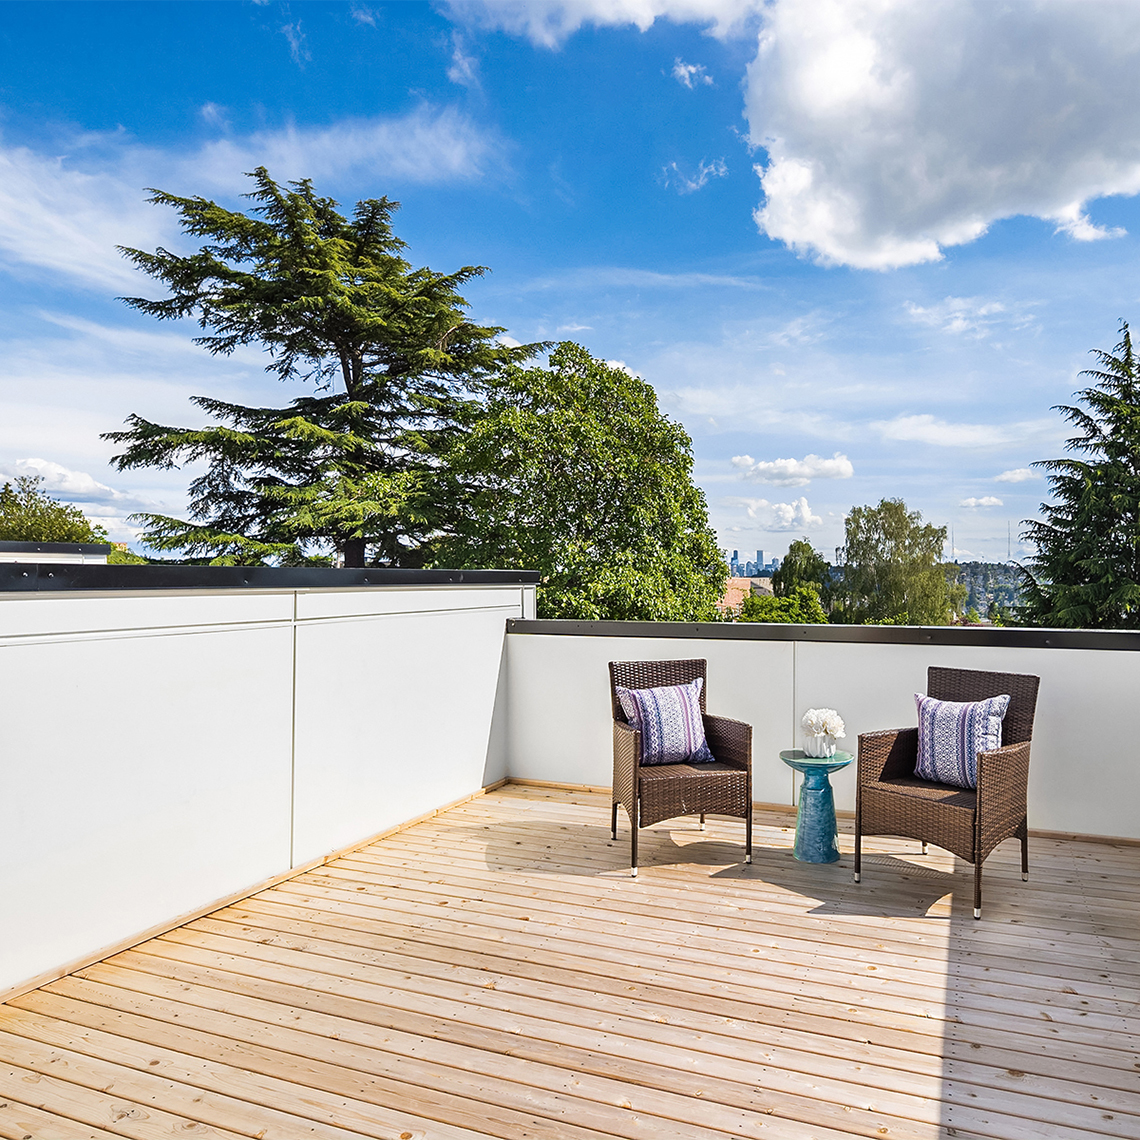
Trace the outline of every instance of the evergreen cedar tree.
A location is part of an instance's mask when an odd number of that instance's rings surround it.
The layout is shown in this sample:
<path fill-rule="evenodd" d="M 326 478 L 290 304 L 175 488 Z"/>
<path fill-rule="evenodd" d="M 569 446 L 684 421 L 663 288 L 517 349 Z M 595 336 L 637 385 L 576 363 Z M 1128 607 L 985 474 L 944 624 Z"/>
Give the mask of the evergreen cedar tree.
<path fill-rule="evenodd" d="M 1017 616 L 1031 624 L 1055 627 L 1140 629 L 1140 376 L 1127 322 L 1121 322 L 1121 339 L 1111 353 L 1100 350 L 1092 352 L 1100 367 L 1081 372 L 1094 382 L 1074 395 L 1082 406 L 1059 405 L 1055 407 L 1079 432 L 1065 444 L 1070 456 L 1033 464 L 1047 471 L 1054 502 L 1041 504 L 1042 520 L 1027 520 L 1023 536 L 1036 545 L 1036 556 L 1024 567 L 1023 602 Z"/>
<path fill-rule="evenodd" d="M 183 233 L 205 244 L 190 255 L 123 249 L 126 257 L 170 290 L 164 299 L 123 298 L 132 307 L 161 319 L 195 318 L 203 332 L 195 341 L 215 355 L 256 343 L 269 353 L 268 370 L 283 380 L 308 381 L 316 391 L 280 407 L 250 407 L 204 396 L 193 400 L 214 422 L 202 428 L 169 427 L 132 415 L 126 429 L 103 436 L 124 448 L 113 461 L 120 470 L 205 463 L 206 471 L 191 482 L 189 519 L 140 514 L 145 544 L 216 564 L 328 564 L 333 550 L 349 565 L 526 567 L 541 571 L 540 612 L 548 616 L 697 619 L 711 616 L 728 570 L 716 549 L 703 498 L 691 481 L 691 444 L 682 429 L 659 413 L 650 386 L 566 343 L 552 351 L 548 369 L 522 367 L 549 344 L 507 346 L 498 338 L 504 329 L 470 322 L 459 289 L 486 269 L 470 265 L 448 275 L 409 265 L 390 223 L 398 204 L 385 198 L 360 201 L 349 220 L 307 180 L 280 186 L 262 167 L 252 173 L 251 213 L 234 212 L 208 200 L 152 191 L 151 201 L 177 211 Z"/>

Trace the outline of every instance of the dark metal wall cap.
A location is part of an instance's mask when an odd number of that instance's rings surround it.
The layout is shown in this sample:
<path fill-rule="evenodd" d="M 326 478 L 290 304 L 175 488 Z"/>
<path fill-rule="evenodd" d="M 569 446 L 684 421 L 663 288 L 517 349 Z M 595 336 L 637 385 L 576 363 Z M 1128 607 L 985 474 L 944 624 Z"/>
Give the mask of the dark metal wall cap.
<path fill-rule="evenodd" d="M 124 591 L 210 589 L 317 589 L 324 588 L 469 585 L 511 586 L 537 584 L 540 576 L 534 571 L 360 568 L 345 569 L 160 565 L 122 565 L 35 563 L 0 563 L 0 592 L 67 591 Z"/>
<path fill-rule="evenodd" d="M 508 619 L 508 633 L 522 635 L 770 641 L 805 641 L 834 643 L 954 646 L 984 646 L 1018 648 L 1081 649 L 1140 651 L 1140 631 L 946 626 L 918 627 L 896 626 L 722 622 L 701 623 Z"/>

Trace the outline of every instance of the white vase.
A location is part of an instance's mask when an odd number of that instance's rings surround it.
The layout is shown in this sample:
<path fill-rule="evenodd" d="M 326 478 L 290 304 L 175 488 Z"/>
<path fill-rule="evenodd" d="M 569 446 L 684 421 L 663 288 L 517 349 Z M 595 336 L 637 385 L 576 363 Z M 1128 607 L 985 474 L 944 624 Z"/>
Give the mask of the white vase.
<path fill-rule="evenodd" d="M 829 734 L 819 734 L 817 735 L 805 735 L 804 739 L 803 750 L 807 757 L 814 758 L 829 758 L 835 755 L 836 749 L 836 737 Z"/>

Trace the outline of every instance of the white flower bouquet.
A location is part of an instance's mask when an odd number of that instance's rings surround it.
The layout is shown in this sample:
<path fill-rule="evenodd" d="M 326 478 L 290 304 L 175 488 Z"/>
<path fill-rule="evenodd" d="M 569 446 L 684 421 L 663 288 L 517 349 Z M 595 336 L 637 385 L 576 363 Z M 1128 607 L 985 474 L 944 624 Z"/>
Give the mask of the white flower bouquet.
<path fill-rule="evenodd" d="M 845 738 L 845 724 L 835 709 L 807 709 L 800 722 L 805 734 L 804 751 L 807 756 L 814 758 L 827 758 L 833 756 L 836 750 L 835 740 Z"/>

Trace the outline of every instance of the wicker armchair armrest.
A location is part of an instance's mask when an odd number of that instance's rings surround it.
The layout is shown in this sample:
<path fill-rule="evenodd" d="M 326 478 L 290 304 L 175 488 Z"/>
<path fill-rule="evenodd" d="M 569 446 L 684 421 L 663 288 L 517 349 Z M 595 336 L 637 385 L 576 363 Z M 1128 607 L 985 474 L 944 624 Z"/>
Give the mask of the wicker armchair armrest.
<path fill-rule="evenodd" d="M 904 728 L 878 731 L 860 734 L 858 740 L 858 780 L 860 784 L 867 784 L 894 777 L 913 776 L 917 760 L 918 728 Z"/>
<path fill-rule="evenodd" d="M 613 792 L 615 801 L 623 803 L 631 811 L 635 802 L 638 771 L 640 765 L 641 743 L 641 733 L 626 723 L 613 720 Z"/>
<path fill-rule="evenodd" d="M 705 714 L 703 720 L 707 742 L 714 756 L 717 760 L 745 770 L 750 769 L 752 748 L 752 726 L 748 723 L 720 716 Z"/>
<path fill-rule="evenodd" d="M 1012 835 L 1027 815 L 1027 791 L 1030 754 L 1030 742 L 1025 741 L 978 754 L 978 825 L 981 850 L 986 855 L 998 843 Z"/>

